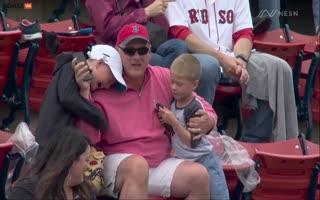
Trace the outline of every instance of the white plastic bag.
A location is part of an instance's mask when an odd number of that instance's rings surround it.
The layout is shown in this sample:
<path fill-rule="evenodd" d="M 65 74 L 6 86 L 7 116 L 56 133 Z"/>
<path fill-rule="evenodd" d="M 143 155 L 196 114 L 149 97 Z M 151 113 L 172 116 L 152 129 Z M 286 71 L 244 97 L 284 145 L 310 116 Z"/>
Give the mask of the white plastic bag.
<path fill-rule="evenodd" d="M 14 145 L 14 149 L 13 147 L 12 153 L 20 152 L 24 154 L 25 156 L 25 161 L 31 163 L 32 160 L 35 156 L 37 152 L 39 145 L 35 140 L 35 138 L 31 131 L 30 130 L 28 125 L 24 122 L 20 122 L 17 127 L 13 135 L 8 141 L 11 141 Z"/>
<path fill-rule="evenodd" d="M 39 145 L 35 140 L 35 138 L 28 126 L 25 122 L 20 122 L 17 127 L 14 133 L 14 134 L 7 140 L 13 142 L 14 146 L 10 153 L 11 154 L 19 153 L 23 154 L 24 160 L 23 165 L 25 166 L 30 164 L 33 160 L 33 159 L 36 155 Z M 10 189 L 14 172 L 18 162 L 18 160 L 14 160 L 10 162 L 9 169 L 6 186 L 6 192 Z"/>
<path fill-rule="evenodd" d="M 250 157 L 247 150 L 239 143 L 230 137 L 225 135 L 221 135 L 217 132 L 213 132 L 208 136 L 207 136 L 213 145 L 214 150 L 216 154 L 220 157 L 220 161 L 221 161 L 223 165 L 229 165 L 233 166 L 236 172 L 239 179 L 244 186 L 244 192 L 249 192 L 253 190 L 260 182 L 260 177 L 254 167 L 254 161 Z"/>

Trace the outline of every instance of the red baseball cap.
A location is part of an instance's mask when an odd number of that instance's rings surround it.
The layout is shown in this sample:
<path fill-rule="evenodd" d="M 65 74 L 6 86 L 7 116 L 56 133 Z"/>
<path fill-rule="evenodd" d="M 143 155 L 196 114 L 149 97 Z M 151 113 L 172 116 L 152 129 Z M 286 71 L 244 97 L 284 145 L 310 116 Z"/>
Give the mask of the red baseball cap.
<path fill-rule="evenodd" d="M 149 35 L 146 28 L 143 25 L 135 23 L 130 23 L 132 24 L 128 24 L 122 27 L 119 32 L 117 38 L 116 46 L 122 45 L 120 46 L 125 46 L 131 41 L 134 39 L 142 39 L 150 43 L 149 40 Z"/>

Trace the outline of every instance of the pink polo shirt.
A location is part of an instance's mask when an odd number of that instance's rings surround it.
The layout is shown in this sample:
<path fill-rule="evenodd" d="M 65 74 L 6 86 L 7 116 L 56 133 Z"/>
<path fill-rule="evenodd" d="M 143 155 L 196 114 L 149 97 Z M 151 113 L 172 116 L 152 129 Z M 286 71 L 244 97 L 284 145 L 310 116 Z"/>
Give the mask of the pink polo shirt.
<path fill-rule="evenodd" d="M 92 96 L 94 103 L 103 110 L 108 122 L 108 128 L 106 132 L 101 132 L 82 120 L 78 121 L 77 126 L 85 132 L 90 139 L 92 143 L 96 144 L 98 149 L 103 151 L 107 155 L 118 153 L 129 153 L 143 156 L 148 162 L 150 167 L 155 167 L 168 157 L 171 150 L 171 145 L 169 139 L 165 134 L 165 130 L 158 118 L 157 112 L 154 101 L 156 100 L 163 104 L 165 107 L 169 108 L 173 97 L 170 88 L 170 73 L 168 69 L 158 67 L 148 66 L 146 70 L 144 84 L 141 89 L 141 91 L 137 91 L 128 85 L 128 90 L 124 93 L 120 93 L 113 88 L 108 90 L 100 90 L 93 93 Z M 200 97 L 199 98 L 216 123 L 217 118 L 216 114 L 209 104 Z"/>

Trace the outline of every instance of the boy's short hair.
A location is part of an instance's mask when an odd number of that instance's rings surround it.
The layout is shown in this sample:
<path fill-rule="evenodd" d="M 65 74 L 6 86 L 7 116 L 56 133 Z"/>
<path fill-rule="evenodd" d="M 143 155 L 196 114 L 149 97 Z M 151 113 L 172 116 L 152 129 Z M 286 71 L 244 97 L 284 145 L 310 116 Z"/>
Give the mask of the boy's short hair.
<path fill-rule="evenodd" d="M 197 58 L 193 56 L 190 54 L 182 54 L 175 59 L 170 68 L 171 73 L 175 74 L 176 75 L 184 77 L 192 81 L 199 80 L 200 80 L 201 72 L 201 68 L 200 63 Z"/>

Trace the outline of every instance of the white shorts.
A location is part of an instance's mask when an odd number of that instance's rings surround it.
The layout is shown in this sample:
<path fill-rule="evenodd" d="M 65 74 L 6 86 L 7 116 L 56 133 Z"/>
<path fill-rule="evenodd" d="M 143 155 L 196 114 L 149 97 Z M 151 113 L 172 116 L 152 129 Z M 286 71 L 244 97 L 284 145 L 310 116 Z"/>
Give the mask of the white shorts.
<path fill-rule="evenodd" d="M 170 197 L 171 189 L 171 185 L 174 173 L 177 167 L 184 160 L 176 158 L 168 158 L 160 163 L 156 168 L 149 168 L 149 177 L 148 194 L 154 196 Z M 102 191 L 102 195 L 106 195 L 111 197 L 118 198 L 119 191 L 114 191 L 115 185 L 115 181 L 117 169 L 120 164 L 123 160 L 129 156 L 134 155 L 132 154 L 118 153 L 120 154 L 114 154 L 104 157 L 104 177 L 105 183 Z"/>

